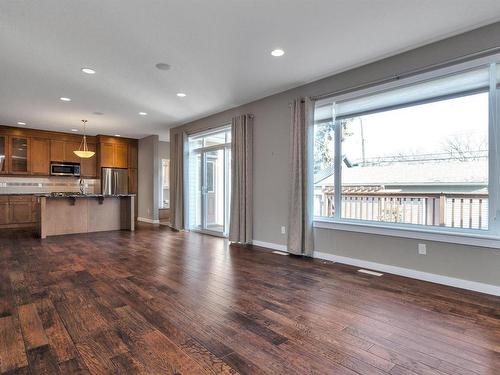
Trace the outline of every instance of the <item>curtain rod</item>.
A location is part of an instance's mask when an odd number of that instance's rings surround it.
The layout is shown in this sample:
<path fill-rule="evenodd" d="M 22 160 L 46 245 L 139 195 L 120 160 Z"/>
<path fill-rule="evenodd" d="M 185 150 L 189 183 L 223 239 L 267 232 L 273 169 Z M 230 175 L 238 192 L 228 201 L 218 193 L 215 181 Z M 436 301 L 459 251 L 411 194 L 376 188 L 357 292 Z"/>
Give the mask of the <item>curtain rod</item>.
<path fill-rule="evenodd" d="M 483 50 L 437 63 L 428 65 L 423 67 L 394 75 L 348 88 L 314 96 L 310 96 L 311 101 L 315 101 L 326 98 L 340 95 L 386 83 L 392 82 L 404 78 L 406 78 L 433 70 L 439 68 L 443 68 L 460 63 L 466 62 L 476 58 L 485 57 L 492 55 L 496 53 L 500 53 L 500 45 Z"/>

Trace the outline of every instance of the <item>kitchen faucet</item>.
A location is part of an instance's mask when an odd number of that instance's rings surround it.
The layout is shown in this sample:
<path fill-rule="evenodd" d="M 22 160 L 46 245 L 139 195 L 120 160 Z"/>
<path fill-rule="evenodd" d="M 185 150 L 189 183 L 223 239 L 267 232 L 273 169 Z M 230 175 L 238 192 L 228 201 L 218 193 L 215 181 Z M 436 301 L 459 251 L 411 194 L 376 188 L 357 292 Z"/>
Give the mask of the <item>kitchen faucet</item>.
<path fill-rule="evenodd" d="M 79 185 L 80 193 L 83 195 L 85 195 L 85 183 L 83 178 L 82 177 L 79 181 Z"/>

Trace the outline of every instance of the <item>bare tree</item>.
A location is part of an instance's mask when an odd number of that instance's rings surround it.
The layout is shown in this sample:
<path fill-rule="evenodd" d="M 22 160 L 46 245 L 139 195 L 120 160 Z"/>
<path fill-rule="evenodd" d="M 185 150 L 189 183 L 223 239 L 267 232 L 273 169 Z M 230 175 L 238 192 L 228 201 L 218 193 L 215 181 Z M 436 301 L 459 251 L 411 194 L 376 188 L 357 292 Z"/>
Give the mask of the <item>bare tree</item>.
<path fill-rule="evenodd" d="M 334 142 L 335 124 L 333 121 L 321 125 L 317 125 L 315 129 L 314 146 L 314 173 L 333 166 L 334 162 Z M 344 120 L 339 120 L 342 131 L 342 142 L 354 133 L 349 130 L 349 125 L 353 119 L 346 119 Z"/>
<path fill-rule="evenodd" d="M 455 135 L 449 138 L 444 142 L 443 147 L 445 152 L 448 153 L 451 159 L 464 162 L 467 161 L 476 161 L 481 159 L 487 156 L 487 143 L 485 139 L 475 140 L 471 137 L 468 137 L 464 135 L 460 136 Z"/>

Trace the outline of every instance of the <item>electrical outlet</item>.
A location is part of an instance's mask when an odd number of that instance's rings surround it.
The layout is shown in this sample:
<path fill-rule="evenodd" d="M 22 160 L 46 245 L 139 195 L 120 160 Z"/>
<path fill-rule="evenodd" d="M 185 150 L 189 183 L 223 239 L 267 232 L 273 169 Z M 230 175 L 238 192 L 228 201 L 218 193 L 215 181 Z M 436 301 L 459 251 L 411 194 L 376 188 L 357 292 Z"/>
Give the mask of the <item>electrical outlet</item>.
<path fill-rule="evenodd" d="M 286 227 L 285 226 L 281 226 L 281 234 L 286 234 Z"/>
<path fill-rule="evenodd" d="M 418 254 L 421 255 L 426 255 L 427 251 L 426 250 L 426 244 L 419 243 L 418 246 Z"/>

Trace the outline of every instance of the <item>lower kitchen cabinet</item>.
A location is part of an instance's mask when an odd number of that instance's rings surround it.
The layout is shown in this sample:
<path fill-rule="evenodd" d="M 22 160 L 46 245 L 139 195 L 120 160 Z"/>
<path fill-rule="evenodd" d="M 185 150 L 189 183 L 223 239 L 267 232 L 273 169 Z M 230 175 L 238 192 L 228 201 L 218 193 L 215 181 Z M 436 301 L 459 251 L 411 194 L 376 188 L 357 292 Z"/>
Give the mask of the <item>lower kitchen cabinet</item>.
<path fill-rule="evenodd" d="M 8 224 L 10 222 L 9 203 L 8 196 L 0 196 L 0 226 Z"/>
<path fill-rule="evenodd" d="M 0 228 L 11 228 L 35 226 L 37 220 L 36 215 L 36 206 L 37 202 L 35 197 L 32 195 L 4 195 L 0 197 Z"/>

